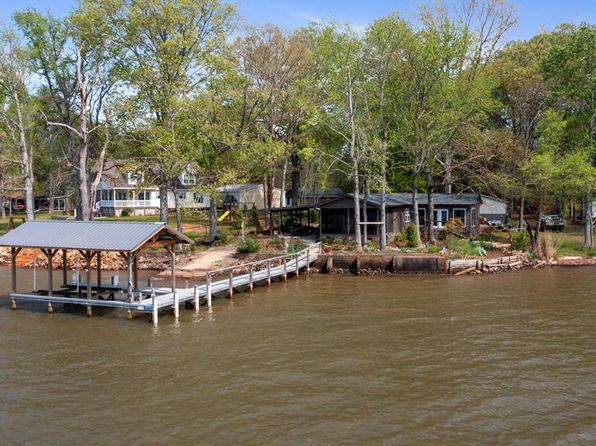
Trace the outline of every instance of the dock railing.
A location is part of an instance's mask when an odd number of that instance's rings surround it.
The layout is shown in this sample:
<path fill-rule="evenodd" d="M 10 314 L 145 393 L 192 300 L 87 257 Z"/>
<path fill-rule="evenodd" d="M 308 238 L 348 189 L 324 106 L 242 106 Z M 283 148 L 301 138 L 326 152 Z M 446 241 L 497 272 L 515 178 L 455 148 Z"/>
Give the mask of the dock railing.
<path fill-rule="evenodd" d="M 249 289 L 252 291 L 254 287 L 254 272 L 267 270 L 267 285 L 270 286 L 272 277 L 272 266 L 283 266 L 283 278 L 287 281 L 288 264 L 295 260 L 292 270 L 299 276 L 300 262 L 302 259 L 306 260 L 305 268 L 309 273 L 311 261 L 317 258 L 321 251 L 321 243 L 318 242 L 298 252 L 278 256 L 256 261 L 208 271 L 205 276 L 207 305 L 210 307 L 212 298 L 212 278 L 219 275 L 223 276 L 228 275 L 229 285 L 228 293 L 231 298 L 233 294 L 233 288 L 234 272 L 241 270 L 245 273 L 249 275 Z"/>

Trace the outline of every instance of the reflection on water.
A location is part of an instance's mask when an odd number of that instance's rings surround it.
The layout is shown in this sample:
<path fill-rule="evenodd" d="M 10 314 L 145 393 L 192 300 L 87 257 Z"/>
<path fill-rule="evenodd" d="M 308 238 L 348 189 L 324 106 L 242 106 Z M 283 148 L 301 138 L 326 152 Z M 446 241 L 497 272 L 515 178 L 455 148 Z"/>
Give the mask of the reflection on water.
<path fill-rule="evenodd" d="M 29 304 L 27 311 L 10 312 L 7 297 L 0 298 L 0 436 L 2 444 L 376 444 L 594 444 L 596 440 L 596 282 L 595 269 L 556 269 L 478 277 L 377 277 L 311 276 L 236 296 L 233 301 L 216 299 L 213 313 L 182 311 L 179 325 L 169 316 L 160 317 L 160 328 L 154 329 L 145 315 L 130 322 L 115 311 L 88 319 L 76 309 L 49 316 L 41 305 Z M 6 296 L 10 284 L 9 270 L 0 269 L 0 296 Z M 31 272 L 19 272 L 23 279 Z"/>

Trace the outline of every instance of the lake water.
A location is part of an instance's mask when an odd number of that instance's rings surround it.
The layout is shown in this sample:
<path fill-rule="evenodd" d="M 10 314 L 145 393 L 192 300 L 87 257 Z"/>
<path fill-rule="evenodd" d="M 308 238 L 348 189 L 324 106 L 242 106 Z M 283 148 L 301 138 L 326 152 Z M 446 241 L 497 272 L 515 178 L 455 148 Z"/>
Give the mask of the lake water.
<path fill-rule="evenodd" d="M 83 309 L 47 315 L 43 306 L 20 304 L 20 311 L 12 312 L 8 301 L 9 271 L 0 268 L 0 445 L 82 444 L 87 445 L 196 445 L 388 444 L 413 445 L 519 444 L 524 445 L 584 445 L 596 444 L 596 269 L 558 269 L 472 277 L 411 276 L 390 277 L 308 276 L 256 290 L 254 294 L 237 294 L 232 301 L 217 298 L 212 312 L 182 311 L 179 325 L 167 314 L 155 330 L 145 315 L 128 322 L 122 312 L 109 312 L 87 319 Z M 21 279 L 29 280 L 31 271 L 20 271 Z"/>

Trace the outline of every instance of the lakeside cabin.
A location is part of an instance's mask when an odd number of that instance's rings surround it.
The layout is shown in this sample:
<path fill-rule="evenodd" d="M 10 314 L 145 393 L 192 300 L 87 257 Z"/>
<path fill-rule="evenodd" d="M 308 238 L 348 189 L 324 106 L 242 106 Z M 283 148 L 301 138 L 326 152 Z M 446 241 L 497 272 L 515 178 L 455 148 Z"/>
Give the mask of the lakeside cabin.
<path fill-rule="evenodd" d="M 353 194 L 345 194 L 340 197 L 316 204 L 285 207 L 286 208 L 270 209 L 272 213 L 280 214 L 281 232 L 294 232 L 296 227 L 301 228 L 303 233 L 305 226 L 310 227 L 312 222 L 318 220 L 311 214 L 317 211 L 319 224 L 318 231 L 319 238 L 328 237 L 347 237 L 355 235 L 354 204 Z M 456 220 L 460 223 L 459 232 L 469 237 L 477 237 L 479 233 L 481 209 L 482 204 L 490 198 L 474 193 L 464 193 L 456 194 L 434 193 L 434 227 L 437 232 L 444 230 L 445 225 L 451 221 Z M 411 193 L 388 193 L 386 197 L 386 215 L 387 235 L 391 236 L 405 230 L 412 222 L 413 217 Z M 361 222 L 367 221 L 367 232 L 370 237 L 378 236 L 380 230 L 381 198 L 379 193 L 371 193 L 366 200 L 362 196 L 360 201 L 361 209 Z M 427 194 L 422 193 L 418 195 L 419 207 L 419 224 L 422 228 L 427 222 L 427 207 L 428 199 Z M 496 198 L 495 200 L 499 205 L 499 213 L 503 210 L 501 204 L 507 205 Z M 366 207 L 366 219 L 363 214 Z"/>

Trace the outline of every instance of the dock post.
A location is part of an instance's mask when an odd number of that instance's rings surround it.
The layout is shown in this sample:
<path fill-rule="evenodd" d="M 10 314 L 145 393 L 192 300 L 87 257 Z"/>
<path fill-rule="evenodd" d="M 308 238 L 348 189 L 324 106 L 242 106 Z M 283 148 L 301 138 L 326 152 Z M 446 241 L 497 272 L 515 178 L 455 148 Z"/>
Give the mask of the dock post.
<path fill-rule="evenodd" d="M 297 254 L 295 259 L 296 267 L 296 275 L 298 278 L 299 274 L 299 267 L 300 269 L 299 260 L 300 254 Z"/>
<path fill-rule="evenodd" d="M 285 259 L 283 262 L 284 271 L 284 275 L 283 277 L 284 281 L 287 281 L 287 262 Z"/>
<path fill-rule="evenodd" d="M 249 289 L 252 293 L 254 287 L 253 282 L 253 264 L 250 265 L 249 276 Z"/>
<path fill-rule="evenodd" d="M 194 294 L 195 308 L 195 312 L 198 313 L 199 313 L 200 309 L 200 305 L 199 292 L 198 285 L 195 284 L 194 289 Z"/>
<path fill-rule="evenodd" d="M 310 272 L 310 248 L 307 248 L 306 257 L 306 273 L 309 274 Z M 309 212 L 310 214 L 310 211 Z"/>
<path fill-rule="evenodd" d="M 209 309 L 210 308 L 212 307 L 212 294 L 211 279 L 209 273 L 207 273 L 206 280 L 207 303 Z"/>
<path fill-rule="evenodd" d="M 188 289 L 189 288 L 188 284 L 189 286 L 189 281 L 187 280 L 185 280 L 185 289 Z"/>
<path fill-rule="evenodd" d="M 156 299 L 155 292 L 152 288 L 151 294 L 152 304 L 152 319 L 154 327 L 158 327 L 158 309 L 156 303 Z"/>
<path fill-rule="evenodd" d="M 67 250 L 63 249 L 62 252 L 62 270 L 63 282 L 63 286 L 66 287 L 68 283 L 68 269 L 67 254 Z"/>
<path fill-rule="evenodd" d="M 179 309 L 180 311 L 179 304 L 179 297 L 177 292 L 175 291 L 173 296 L 174 298 L 174 311 L 175 321 L 178 322 L 179 318 Z"/>
<path fill-rule="evenodd" d="M 233 298 L 233 270 L 231 270 L 229 276 L 229 289 L 228 296 L 230 299 Z"/>
<path fill-rule="evenodd" d="M 92 255 L 90 251 L 85 251 L 86 267 L 86 271 L 87 289 L 86 296 L 87 300 L 90 300 L 92 296 L 91 279 L 91 263 Z M 92 316 L 92 309 L 91 305 L 87 305 L 87 316 L 90 317 Z"/>
<path fill-rule="evenodd" d="M 16 294 L 17 288 L 17 282 L 16 261 L 17 253 L 16 248 L 12 247 L 11 248 L 11 264 L 12 286 L 12 292 Z M 13 310 L 17 310 L 16 301 L 13 297 L 11 300 L 11 309 Z"/>
<path fill-rule="evenodd" d="M 271 263 L 268 259 L 267 264 L 267 286 L 270 286 L 271 284 Z"/>

